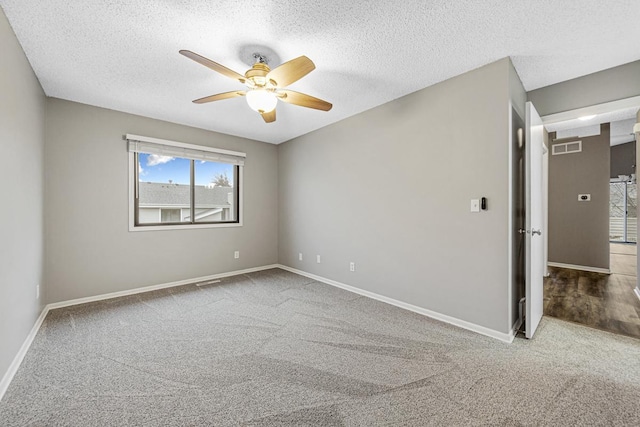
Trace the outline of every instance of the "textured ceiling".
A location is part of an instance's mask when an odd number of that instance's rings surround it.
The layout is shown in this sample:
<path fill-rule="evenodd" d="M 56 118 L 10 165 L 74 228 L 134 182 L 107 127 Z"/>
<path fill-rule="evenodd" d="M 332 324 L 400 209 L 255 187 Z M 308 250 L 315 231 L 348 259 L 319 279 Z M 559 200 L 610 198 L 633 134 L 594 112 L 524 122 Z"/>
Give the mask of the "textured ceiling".
<path fill-rule="evenodd" d="M 640 0 L 485 0 L 428 1 L 424 0 L 300 0 L 251 1 L 173 0 L 105 1 L 95 0 L 0 0 L 1 4 L 47 95 L 273 143 L 279 143 L 510 55 L 527 91 L 640 59 L 639 38 Z M 191 104 L 191 100 L 220 92 L 239 89 L 243 86 L 177 54 L 179 49 L 189 49 L 242 73 L 249 67 L 242 60 L 257 45 L 265 45 L 283 62 L 304 54 L 316 62 L 316 70 L 289 88 L 329 100 L 335 107 L 328 113 L 279 103 L 276 122 L 268 125 L 239 98 L 203 105 Z"/>

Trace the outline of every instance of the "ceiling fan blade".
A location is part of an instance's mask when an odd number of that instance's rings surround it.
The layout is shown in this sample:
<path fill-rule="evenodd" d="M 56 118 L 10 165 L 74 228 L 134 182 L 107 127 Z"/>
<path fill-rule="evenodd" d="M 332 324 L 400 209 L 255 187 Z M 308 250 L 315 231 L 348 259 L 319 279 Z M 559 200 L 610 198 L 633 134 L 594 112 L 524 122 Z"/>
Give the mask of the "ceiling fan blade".
<path fill-rule="evenodd" d="M 281 101 L 296 105 L 320 110 L 324 111 L 328 111 L 332 108 L 332 104 L 328 102 L 323 100 L 303 93 L 297 92 L 290 90 L 279 90 L 278 92 L 279 98 Z"/>
<path fill-rule="evenodd" d="M 222 100 L 246 95 L 246 91 L 230 91 L 232 92 L 227 92 L 209 96 L 194 100 L 193 102 L 197 104 L 202 104 L 210 102 Z"/>
<path fill-rule="evenodd" d="M 180 50 L 179 53 L 186 57 L 207 67 L 213 70 L 226 76 L 239 81 L 244 84 L 246 80 L 245 76 L 242 75 L 222 65 L 208 59 L 202 56 L 188 50 Z"/>
<path fill-rule="evenodd" d="M 265 113 L 261 113 L 261 115 L 265 122 L 268 123 L 275 122 L 276 118 L 276 109 L 275 109 L 270 112 Z"/>
<path fill-rule="evenodd" d="M 269 72 L 266 76 L 268 80 L 272 80 L 276 82 L 276 86 L 282 88 L 291 84 L 300 79 L 315 69 L 315 64 L 310 59 L 305 56 L 301 56 L 299 57 L 284 63 Z"/>

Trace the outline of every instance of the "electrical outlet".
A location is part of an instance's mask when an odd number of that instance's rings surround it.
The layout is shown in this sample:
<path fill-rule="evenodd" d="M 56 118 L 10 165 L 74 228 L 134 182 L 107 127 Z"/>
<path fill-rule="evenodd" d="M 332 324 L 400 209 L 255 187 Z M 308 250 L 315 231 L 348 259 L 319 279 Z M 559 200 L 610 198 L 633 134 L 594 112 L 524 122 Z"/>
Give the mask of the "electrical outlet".
<path fill-rule="evenodd" d="M 301 253 L 299 253 L 299 261 L 302 261 L 303 259 L 303 254 Z"/>
<path fill-rule="evenodd" d="M 321 263 L 321 256 L 319 255 L 317 255 L 317 262 L 318 264 Z"/>
<path fill-rule="evenodd" d="M 36 299 L 39 299 L 40 297 L 40 285 L 38 285 L 40 284 L 36 285 Z"/>
<path fill-rule="evenodd" d="M 351 272 L 355 272 L 355 262 L 350 262 L 350 270 Z"/>
<path fill-rule="evenodd" d="M 239 251 L 235 251 L 234 253 L 234 257 L 235 259 L 239 259 L 240 257 L 240 253 Z"/>

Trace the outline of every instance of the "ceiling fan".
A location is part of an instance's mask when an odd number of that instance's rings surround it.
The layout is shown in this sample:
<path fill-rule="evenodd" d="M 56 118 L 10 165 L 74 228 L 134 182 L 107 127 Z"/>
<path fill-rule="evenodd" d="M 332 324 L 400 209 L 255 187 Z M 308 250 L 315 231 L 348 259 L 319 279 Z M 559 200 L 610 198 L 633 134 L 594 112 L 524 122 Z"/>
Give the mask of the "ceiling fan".
<path fill-rule="evenodd" d="M 268 67 L 265 57 L 259 54 L 254 54 L 255 64 L 242 75 L 224 66 L 188 50 L 180 50 L 179 53 L 219 73 L 245 84 L 248 89 L 221 93 L 194 100 L 194 103 L 201 104 L 226 99 L 245 96 L 250 107 L 259 113 L 267 124 L 276 121 L 276 112 L 275 108 L 278 100 L 291 104 L 324 111 L 328 111 L 332 108 L 332 104 L 318 98 L 302 93 L 290 90 L 285 88 L 303 77 L 315 69 L 314 63 L 304 55 L 284 63 L 272 70 Z"/>

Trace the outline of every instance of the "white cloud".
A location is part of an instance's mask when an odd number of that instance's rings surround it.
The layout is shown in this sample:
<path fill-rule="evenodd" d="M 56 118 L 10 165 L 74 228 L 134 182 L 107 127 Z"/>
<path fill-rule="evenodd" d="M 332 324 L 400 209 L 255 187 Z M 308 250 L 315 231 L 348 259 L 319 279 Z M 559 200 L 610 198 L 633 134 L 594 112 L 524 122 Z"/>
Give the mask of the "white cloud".
<path fill-rule="evenodd" d="M 139 165 L 139 176 L 143 176 L 147 173 L 146 172 L 143 167 L 139 164 L 138 167 Z"/>
<path fill-rule="evenodd" d="M 147 159 L 147 166 L 155 166 L 160 164 L 164 164 L 174 159 L 174 157 L 154 154 L 150 154 Z"/>

